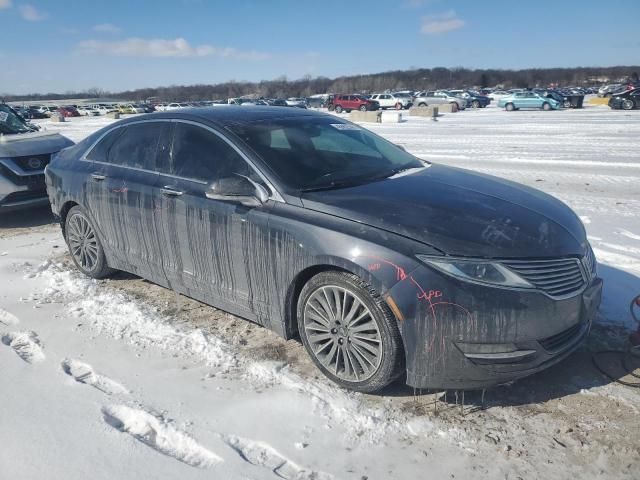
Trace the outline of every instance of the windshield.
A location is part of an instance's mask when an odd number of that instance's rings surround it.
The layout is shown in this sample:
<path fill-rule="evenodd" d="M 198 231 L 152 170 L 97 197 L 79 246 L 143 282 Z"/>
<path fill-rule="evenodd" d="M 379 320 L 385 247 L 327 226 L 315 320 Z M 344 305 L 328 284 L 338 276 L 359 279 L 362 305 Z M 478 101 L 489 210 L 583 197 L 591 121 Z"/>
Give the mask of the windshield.
<path fill-rule="evenodd" d="M 397 146 L 358 126 L 332 118 L 321 118 L 305 117 L 304 119 L 294 118 L 264 121 L 228 127 L 259 155 L 284 184 L 293 189 L 305 191 L 345 187 L 364 183 L 388 177 L 403 170 L 425 166 L 423 162 Z"/>
<path fill-rule="evenodd" d="M 17 112 L 7 105 L 0 104 L 0 133 L 5 134 L 13 134 L 24 133 L 33 131 L 33 128 L 29 127 L 23 118 L 18 115 Z"/>

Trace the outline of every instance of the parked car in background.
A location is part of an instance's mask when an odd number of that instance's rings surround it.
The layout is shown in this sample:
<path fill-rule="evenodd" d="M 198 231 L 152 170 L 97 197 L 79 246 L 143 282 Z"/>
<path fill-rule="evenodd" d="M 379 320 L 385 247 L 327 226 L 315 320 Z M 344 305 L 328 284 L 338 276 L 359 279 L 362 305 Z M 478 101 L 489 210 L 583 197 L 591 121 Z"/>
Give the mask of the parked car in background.
<path fill-rule="evenodd" d="M 382 109 L 394 108 L 398 110 L 410 108 L 413 102 L 413 98 L 409 95 L 405 93 L 375 93 L 377 94 L 372 94 L 369 98 L 374 101 L 378 102 Z"/>
<path fill-rule="evenodd" d="M 521 92 L 517 92 L 510 96 L 501 98 L 498 103 L 498 107 L 511 111 L 521 109 L 538 109 L 547 110 L 558 109 L 563 105 L 552 98 L 546 98 L 533 92 L 527 91 L 523 91 Z"/>
<path fill-rule="evenodd" d="M 566 204 L 540 191 L 505 180 L 457 168 L 427 163 L 362 127 L 327 114 L 291 109 L 229 107 L 188 112 L 169 112 L 124 120 L 110 125 L 56 156 L 46 170 L 47 190 L 73 262 L 81 273 L 92 278 L 105 278 L 117 269 L 129 272 L 269 328 L 287 339 L 298 336 L 318 370 L 344 388 L 366 392 L 379 391 L 399 377 L 414 388 L 453 389 L 481 389 L 509 382 L 553 366 L 575 351 L 587 337 L 601 300 L 603 282 L 597 275 L 597 264 L 581 220 Z M 171 149 L 171 162 L 161 153 Z"/>
<path fill-rule="evenodd" d="M 636 88 L 636 89 L 624 91 L 624 92 L 613 94 L 610 98 L 608 104 L 610 108 L 615 109 L 619 109 L 630 110 L 640 108 L 640 88 Z"/>
<path fill-rule="evenodd" d="M 467 104 L 467 100 L 463 98 L 454 96 L 444 91 L 425 91 L 423 92 L 418 92 L 414 100 L 415 105 L 424 107 L 424 106 L 444 104 L 455 104 L 459 110 L 464 110 Z"/>
<path fill-rule="evenodd" d="M 326 104 L 326 98 L 324 97 L 308 97 L 306 100 L 307 106 L 310 108 L 325 108 Z"/>
<path fill-rule="evenodd" d="M 14 107 L 15 111 L 23 118 L 27 120 L 36 119 L 41 119 L 48 118 L 48 115 L 37 109 L 37 107 L 29 106 L 23 106 L 19 107 Z"/>
<path fill-rule="evenodd" d="M 138 105 L 131 103 L 127 103 L 129 104 L 121 104 L 117 106 L 118 111 L 122 114 L 134 114 L 145 113 L 144 108 Z"/>
<path fill-rule="evenodd" d="M 285 99 L 269 99 L 268 102 L 270 106 L 284 107 L 288 107 L 289 106 Z"/>
<path fill-rule="evenodd" d="M 100 111 L 99 111 L 92 105 L 82 105 L 77 108 L 77 110 L 81 116 L 98 116 L 100 115 Z"/>
<path fill-rule="evenodd" d="M 65 106 L 59 107 L 56 112 L 64 117 L 78 117 L 81 115 L 78 111 L 74 106 L 68 105 L 69 106 Z"/>
<path fill-rule="evenodd" d="M 464 98 L 467 102 L 467 106 L 473 108 L 484 108 L 491 103 L 491 99 L 484 95 L 468 90 L 449 90 L 448 93 L 454 96 Z"/>
<path fill-rule="evenodd" d="M 598 91 L 597 96 L 600 97 L 609 97 L 615 93 L 625 90 L 625 85 L 615 83 L 617 84 L 610 84 L 602 86 Z"/>
<path fill-rule="evenodd" d="M 286 102 L 289 106 L 293 107 L 302 108 L 307 108 L 306 99 L 302 98 L 293 97 L 287 99 Z"/>
<path fill-rule="evenodd" d="M 345 111 L 348 113 L 353 110 L 368 111 L 378 110 L 380 108 L 380 104 L 374 99 L 368 99 L 360 95 L 335 95 L 332 100 L 331 109 L 338 113 Z"/>
<path fill-rule="evenodd" d="M 44 179 L 44 169 L 49 162 L 53 154 L 68 146 L 73 145 L 72 141 L 57 133 L 39 132 L 37 126 L 29 123 L 8 105 L 0 104 L 0 214 L 6 211 L 29 207 L 47 205 L 48 201 Z"/>

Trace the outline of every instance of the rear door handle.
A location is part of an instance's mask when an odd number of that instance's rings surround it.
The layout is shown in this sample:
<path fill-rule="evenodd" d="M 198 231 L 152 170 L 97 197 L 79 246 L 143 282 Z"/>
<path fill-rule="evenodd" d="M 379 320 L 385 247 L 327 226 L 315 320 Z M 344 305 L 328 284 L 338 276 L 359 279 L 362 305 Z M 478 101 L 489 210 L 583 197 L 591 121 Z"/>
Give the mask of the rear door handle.
<path fill-rule="evenodd" d="M 164 186 L 166 187 L 160 189 L 160 190 L 163 195 L 170 196 L 180 196 L 185 192 L 176 190 L 168 186 Z"/>
<path fill-rule="evenodd" d="M 101 174 L 97 173 L 92 173 L 91 176 L 92 179 L 96 181 L 101 181 L 106 179 L 106 175 Z"/>

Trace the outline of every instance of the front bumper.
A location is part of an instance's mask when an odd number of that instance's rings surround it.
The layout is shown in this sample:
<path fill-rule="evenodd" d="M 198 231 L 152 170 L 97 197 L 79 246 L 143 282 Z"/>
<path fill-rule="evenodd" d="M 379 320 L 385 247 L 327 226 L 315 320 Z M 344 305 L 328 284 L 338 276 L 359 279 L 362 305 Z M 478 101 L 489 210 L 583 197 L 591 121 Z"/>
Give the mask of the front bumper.
<path fill-rule="evenodd" d="M 496 288 L 469 283 L 437 274 L 424 267 L 420 267 L 409 275 L 408 280 L 399 283 L 388 292 L 402 314 L 399 323 L 404 342 L 407 370 L 407 384 L 417 388 L 458 389 L 475 389 L 486 388 L 518 379 L 545 369 L 565 358 L 576 349 L 587 336 L 601 300 L 602 280 L 596 277 L 577 295 L 564 299 L 554 299 L 541 292 L 533 290 Z"/>
<path fill-rule="evenodd" d="M 46 205 L 49 203 L 46 190 L 43 171 L 31 172 L 26 172 L 9 161 L 5 160 L 0 165 L 0 212 L 5 212 Z"/>

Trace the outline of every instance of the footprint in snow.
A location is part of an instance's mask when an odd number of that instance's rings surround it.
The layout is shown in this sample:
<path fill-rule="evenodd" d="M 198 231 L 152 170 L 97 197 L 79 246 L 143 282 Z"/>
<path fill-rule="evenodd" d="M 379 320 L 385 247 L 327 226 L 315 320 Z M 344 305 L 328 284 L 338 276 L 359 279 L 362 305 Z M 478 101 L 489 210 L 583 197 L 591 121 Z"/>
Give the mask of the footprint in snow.
<path fill-rule="evenodd" d="M 3 324 L 8 326 L 13 325 L 19 324 L 19 320 L 16 316 L 0 307 L 0 324 Z"/>
<path fill-rule="evenodd" d="M 73 359 L 66 359 L 62 361 L 61 366 L 64 372 L 78 382 L 89 385 L 99 390 L 108 395 L 127 394 L 129 393 L 126 387 L 115 381 L 103 375 L 97 374 L 89 364 Z"/>
<path fill-rule="evenodd" d="M 285 480 L 335 480 L 334 476 L 327 473 L 303 469 L 290 460 L 283 456 L 268 444 L 247 439 L 231 435 L 223 435 L 223 440 L 245 460 L 253 465 L 269 468 L 276 475 Z"/>
<path fill-rule="evenodd" d="M 46 358 L 43 351 L 41 343 L 36 333 L 32 331 L 27 331 L 25 332 L 13 332 L 5 334 L 2 338 L 2 342 L 13 349 L 20 358 L 29 363 L 34 363 L 42 361 Z"/>
<path fill-rule="evenodd" d="M 202 446 L 187 434 L 178 430 L 161 417 L 157 417 L 146 411 L 132 408 L 122 405 L 114 405 L 102 408 L 105 422 L 115 428 L 130 435 L 137 440 L 163 454 L 174 458 L 193 467 L 207 468 L 223 462 L 222 458 Z"/>

